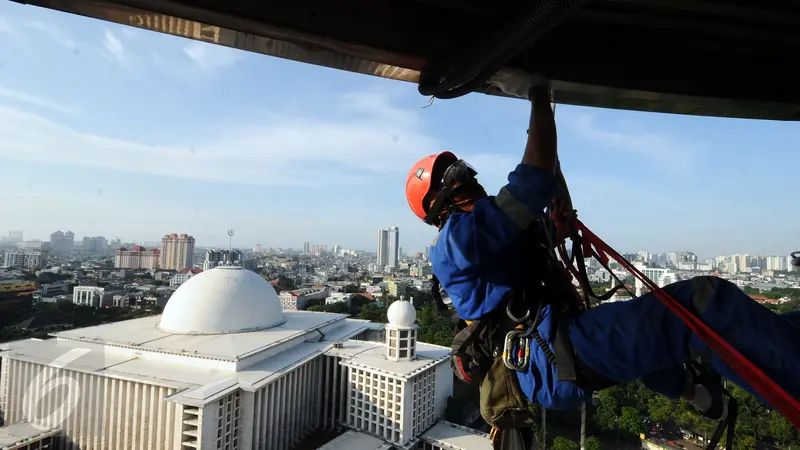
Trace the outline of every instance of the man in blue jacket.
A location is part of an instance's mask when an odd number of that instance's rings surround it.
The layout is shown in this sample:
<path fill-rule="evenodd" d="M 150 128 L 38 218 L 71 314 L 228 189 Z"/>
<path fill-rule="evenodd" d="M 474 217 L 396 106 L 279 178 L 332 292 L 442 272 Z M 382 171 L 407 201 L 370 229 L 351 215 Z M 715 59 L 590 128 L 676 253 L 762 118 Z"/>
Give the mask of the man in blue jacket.
<path fill-rule="evenodd" d="M 520 288 L 528 276 L 518 263 L 526 250 L 520 243 L 521 237 L 551 203 L 563 178 L 558 167 L 555 120 L 550 103 L 549 85 L 543 81 L 532 80 L 528 86 L 500 86 L 506 93 L 531 99 L 532 107 L 527 145 L 520 164 L 509 174 L 508 182 L 496 196 L 488 196 L 475 178 L 476 172 L 452 153 L 446 152 L 422 158 L 409 172 L 406 189 L 409 205 L 417 216 L 440 230 L 430 253 L 434 273 L 448 294 L 459 317 L 467 321 L 477 320 L 505 307 L 509 294 Z M 701 341 L 685 324 L 651 293 L 632 300 L 600 305 L 568 320 L 568 333 L 578 362 L 597 374 L 617 382 L 642 381 L 647 388 L 672 398 L 684 397 L 710 419 L 721 420 L 727 415 L 727 400 L 719 386 L 695 384 L 687 374 L 684 363 L 702 354 L 718 373 L 762 400 L 761 396 Z M 796 313 L 778 315 L 759 305 L 731 283 L 715 277 L 700 277 L 664 287 L 671 296 L 701 317 L 705 322 L 791 395 L 800 396 L 800 322 Z M 577 383 L 559 380 L 555 365 L 540 347 L 532 345 L 528 369 L 516 372 L 520 387 L 529 401 L 537 403 L 548 409 L 563 409 L 576 406 L 590 399 L 592 392 Z M 553 325 L 551 306 L 544 306 L 538 331 L 546 340 Z"/>

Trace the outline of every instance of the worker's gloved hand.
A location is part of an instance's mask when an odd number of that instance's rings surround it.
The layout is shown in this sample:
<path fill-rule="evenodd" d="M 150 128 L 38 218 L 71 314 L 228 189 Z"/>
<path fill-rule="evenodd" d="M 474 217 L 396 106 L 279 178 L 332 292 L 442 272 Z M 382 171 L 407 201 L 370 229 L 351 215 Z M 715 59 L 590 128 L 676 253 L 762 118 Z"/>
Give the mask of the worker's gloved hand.
<path fill-rule="evenodd" d="M 534 86 L 545 85 L 549 86 L 549 80 L 537 74 L 530 74 L 521 70 L 506 67 L 500 70 L 487 80 L 488 84 L 496 87 L 506 94 L 516 97 L 529 99 L 529 92 Z"/>

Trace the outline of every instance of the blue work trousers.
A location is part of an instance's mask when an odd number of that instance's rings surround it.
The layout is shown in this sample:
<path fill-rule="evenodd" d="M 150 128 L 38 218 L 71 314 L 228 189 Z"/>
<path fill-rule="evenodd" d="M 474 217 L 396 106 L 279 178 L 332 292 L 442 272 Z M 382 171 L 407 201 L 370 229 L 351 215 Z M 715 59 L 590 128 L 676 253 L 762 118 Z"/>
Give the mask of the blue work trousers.
<path fill-rule="evenodd" d="M 685 391 L 686 373 L 682 364 L 698 353 L 710 352 L 706 344 L 698 337 L 651 292 L 630 301 L 603 304 L 574 319 L 570 326 L 570 336 L 577 355 L 588 367 L 613 380 L 621 382 L 641 380 L 648 389 L 676 399 Z M 800 311 L 778 315 L 759 304 L 730 282 L 716 277 L 699 277 L 669 285 L 664 288 L 673 298 L 691 310 L 696 311 L 706 323 L 792 396 L 800 398 Z M 710 360 L 715 370 L 722 376 L 763 401 L 757 392 L 715 354 L 711 353 Z"/>

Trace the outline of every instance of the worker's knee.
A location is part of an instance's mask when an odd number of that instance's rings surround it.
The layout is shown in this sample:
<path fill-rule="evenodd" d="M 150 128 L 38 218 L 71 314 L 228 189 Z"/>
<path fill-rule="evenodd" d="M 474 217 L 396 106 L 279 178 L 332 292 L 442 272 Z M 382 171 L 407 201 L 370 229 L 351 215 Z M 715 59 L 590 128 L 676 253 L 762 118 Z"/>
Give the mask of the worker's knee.
<path fill-rule="evenodd" d="M 729 292 L 738 289 L 734 284 L 726 280 L 713 276 L 699 276 L 687 280 L 679 281 L 664 287 L 664 290 L 685 306 L 693 309 L 696 314 L 703 315 L 715 300 Z"/>
<path fill-rule="evenodd" d="M 719 282 L 727 282 L 727 280 L 723 280 L 717 277 L 711 276 L 700 276 L 692 278 L 691 282 L 692 292 L 691 302 L 697 314 L 703 315 L 715 298 L 719 287 Z"/>

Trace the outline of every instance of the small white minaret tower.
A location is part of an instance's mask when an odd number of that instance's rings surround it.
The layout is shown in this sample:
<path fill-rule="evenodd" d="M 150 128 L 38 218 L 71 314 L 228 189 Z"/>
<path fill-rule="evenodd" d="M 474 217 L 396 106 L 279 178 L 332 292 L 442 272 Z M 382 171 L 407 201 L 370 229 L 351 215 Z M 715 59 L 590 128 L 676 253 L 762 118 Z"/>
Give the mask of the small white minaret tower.
<path fill-rule="evenodd" d="M 414 323 L 416 319 L 416 311 L 411 302 L 402 299 L 392 303 L 388 309 L 387 314 L 389 323 L 385 326 L 386 330 L 386 355 L 387 359 L 395 361 L 409 361 L 416 358 L 417 329 L 417 325 Z"/>

